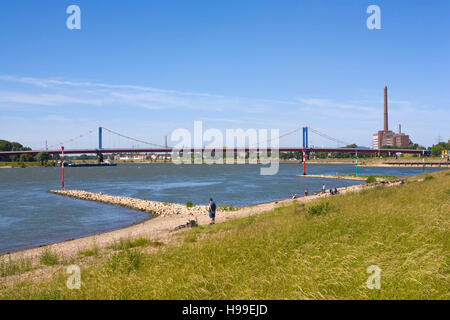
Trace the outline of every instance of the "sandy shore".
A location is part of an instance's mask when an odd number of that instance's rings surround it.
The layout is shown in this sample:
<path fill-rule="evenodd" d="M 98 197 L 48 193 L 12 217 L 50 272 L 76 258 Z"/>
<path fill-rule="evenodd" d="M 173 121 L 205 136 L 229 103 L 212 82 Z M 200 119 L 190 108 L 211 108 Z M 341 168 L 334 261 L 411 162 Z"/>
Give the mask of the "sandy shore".
<path fill-rule="evenodd" d="M 77 256 L 80 251 L 90 249 L 94 244 L 100 248 L 104 248 L 123 239 L 131 239 L 141 237 L 159 241 L 168 242 L 178 226 L 184 225 L 191 220 L 196 220 L 200 226 L 210 223 L 206 206 L 198 206 L 190 208 L 177 204 L 169 204 L 125 197 L 121 197 L 92 193 L 80 190 L 69 190 L 67 191 L 53 191 L 54 193 L 77 198 L 90 198 L 87 200 L 123 205 L 133 209 L 149 212 L 155 216 L 149 220 L 117 230 L 86 237 L 53 244 L 43 247 L 39 247 L 11 253 L 0 256 L 2 258 L 15 260 L 23 258 L 28 258 L 37 263 L 43 250 L 48 248 L 66 258 Z M 218 223 L 231 219 L 253 215 L 272 210 L 280 206 L 290 205 L 294 202 L 303 203 L 330 196 L 329 192 L 295 199 L 282 200 L 241 208 L 234 211 L 225 211 L 217 210 L 216 221 Z M 401 184 L 404 180 L 392 180 L 388 181 L 345 187 L 338 189 L 341 194 L 349 192 L 357 192 L 361 190 L 381 185 L 392 186 Z"/>

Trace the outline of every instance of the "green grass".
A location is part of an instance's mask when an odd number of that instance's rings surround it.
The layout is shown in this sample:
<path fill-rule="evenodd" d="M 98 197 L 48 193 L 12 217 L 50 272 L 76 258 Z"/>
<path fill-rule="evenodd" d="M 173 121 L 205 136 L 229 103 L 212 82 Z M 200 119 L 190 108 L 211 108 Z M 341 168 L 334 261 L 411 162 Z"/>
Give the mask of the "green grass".
<path fill-rule="evenodd" d="M 258 215 L 183 231 L 181 241 L 147 253 L 126 247 L 108 259 L 82 269 L 83 284 L 81 290 L 67 290 L 66 285 L 67 275 L 62 272 L 49 279 L 38 283 L 28 280 L 16 285 L 0 287 L 0 297 L 7 299 L 295 299 L 450 299 L 450 239 L 449 235 L 450 209 L 450 181 L 444 172 L 432 174 L 435 179 L 419 181 L 394 187 L 378 187 L 357 193 L 350 193 L 302 205 L 291 205 Z M 370 290 L 366 287 L 367 269 L 372 264 L 381 268 L 381 290 Z"/>
<path fill-rule="evenodd" d="M 115 250 L 124 250 L 139 247 L 145 247 L 149 246 L 158 247 L 163 245 L 163 243 L 158 241 L 152 241 L 144 237 L 140 237 L 138 238 L 133 240 L 129 239 L 122 239 L 118 242 L 110 246 L 109 248 Z"/>
<path fill-rule="evenodd" d="M 6 161 L 0 161 L 0 167 L 5 166 L 10 166 L 14 168 L 37 167 L 42 167 L 41 163 L 37 161 L 27 162 Z M 56 165 L 56 161 L 49 161 L 48 163 L 43 166 L 54 166 Z"/>
<path fill-rule="evenodd" d="M 315 202 L 310 204 L 306 207 L 306 211 L 308 214 L 313 216 L 322 215 L 326 214 L 332 210 L 331 206 L 329 201 L 325 200 L 321 200 L 323 201 Z"/>
<path fill-rule="evenodd" d="M 191 208 L 189 207 L 194 207 L 195 206 L 193 202 L 191 201 L 187 201 L 186 203 L 186 207 Z"/>
<path fill-rule="evenodd" d="M 387 175 L 358 175 L 357 177 L 366 178 L 366 182 L 369 183 L 376 182 L 378 177 L 379 178 L 385 180 L 393 180 L 401 178 L 402 177 Z M 356 175 L 357 174 L 344 174 L 340 176 L 346 177 L 344 176 L 351 177 L 356 177 Z"/>
<path fill-rule="evenodd" d="M 137 249 L 127 249 L 113 255 L 109 260 L 107 264 L 108 271 L 112 274 L 130 274 L 131 272 L 139 270 L 143 266 L 144 262 L 144 254 Z"/>
<path fill-rule="evenodd" d="M 80 251 L 79 254 L 86 257 L 92 256 L 96 256 L 98 255 L 100 251 L 99 247 L 95 244 L 92 247 L 83 251 Z"/>
<path fill-rule="evenodd" d="M 232 205 L 222 205 L 218 207 L 220 210 L 225 211 L 235 211 L 238 209 L 236 208 Z"/>
<path fill-rule="evenodd" d="M 51 249 L 47 247 L 42 252 L 40 256 L 40 263 L 43 265 L 49 266 L 58 264 L 59 262 L 59 258 L 58 254 L 52 251 L 51 250 Z"/>
<path fill-rule="evenodd" d="M 0 257 L 0 277 L 3 277 L 22 273 L 28 271 L 32 270 L 32 262 L 30 258 L 22 258 L 13 261 L 10 256 L 8 259 L 5 257 Z"/>

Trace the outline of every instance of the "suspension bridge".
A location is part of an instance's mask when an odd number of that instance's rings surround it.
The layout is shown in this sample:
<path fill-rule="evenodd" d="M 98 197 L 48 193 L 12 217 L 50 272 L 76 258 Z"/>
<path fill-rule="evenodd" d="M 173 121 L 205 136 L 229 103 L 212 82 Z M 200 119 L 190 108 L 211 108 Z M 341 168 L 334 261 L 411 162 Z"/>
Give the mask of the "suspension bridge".
<path fill-rule="evenodd" d="M 273 150 L 281 152 L 300 152 L 304 155 L 321 152 L 332 153 L 350 153 L 354 154 L 363 153 L 370 153 L 378 155 L 383 154 L 394 154 L 398 153 L 427 155 L 427 151 L 423 150 L 407 149 L 377 149 L 362 147 L 356 147 L 352 148 L 344 147 L 324 147 L 320 148 L 313 146 L 309 146 L 309 131 L 327 140 L 342 146 L 351 145 L 348 143 L 309 127 L 301 127 L 279 136 L 280 140 L 286 137 L 297 133 L 302 129 L 303 137 L 303 145 L 292 147 L 281 147 L 273 148 L 267 144 L 267 147 L 254 146 L 229 148 L 225 146 L 221 147 L 205 148 L 184 147 L 179 151 L 195 153 L 226 152 L 259 152 L 263 151 L 272 152 Z M 98 147 L 92 148 L 64 148 L 64 154 L 80 155 L 83 154 L 126 154 L 149 153 L 174 153 L 174 148 L 166 144 L 162 145 L 146 141 L 129 136 L 104 127 L 98 127 Z M 65 145 L 70 145 L 74 142 L 92 134 L 97 130 L 89 130 L 89 131 L 76 137 L 45 148 L 34 150 L 26 150 L 6 151 L 0 152 L 0 157 L 4 156 L 27 155 L 36 155 L 41 152 L 45 152 L 49 154 L 56 155 L 62 153 L 61 147 Z M 103 131 L 136 143 L 145 145 L 147 147 L 120 147 L 104 148 L 103 143 Z M 269 142 L 274 139 L 266 141 Z"/>

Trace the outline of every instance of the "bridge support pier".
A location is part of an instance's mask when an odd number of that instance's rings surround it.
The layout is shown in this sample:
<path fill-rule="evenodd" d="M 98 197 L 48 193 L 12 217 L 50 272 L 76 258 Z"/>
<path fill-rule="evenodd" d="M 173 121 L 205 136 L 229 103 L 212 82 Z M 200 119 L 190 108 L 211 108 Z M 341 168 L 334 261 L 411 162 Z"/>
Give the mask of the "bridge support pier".
<path fill-rule="evenodd" d="M 306 175 L 306 158 L 305 149 L 302 149 L 302 157 L 303 171 L 303 175 Z"/>
<path fill-rule="evenodd" d="M 304 127 L 303 128 L 303 140 L 302 157 L 303 171 L 303 175 L 306 175 L 306 156 L 305 149 L 309 148 L 308 147 L 308 127 L 306 126 Z"/>
<path fill-rule="evenodd" d="M 62 154 L 61 160 L 62 174 L 62 190 L 65 190 L 64 172 L 64 146 L 61 146 Z"/>

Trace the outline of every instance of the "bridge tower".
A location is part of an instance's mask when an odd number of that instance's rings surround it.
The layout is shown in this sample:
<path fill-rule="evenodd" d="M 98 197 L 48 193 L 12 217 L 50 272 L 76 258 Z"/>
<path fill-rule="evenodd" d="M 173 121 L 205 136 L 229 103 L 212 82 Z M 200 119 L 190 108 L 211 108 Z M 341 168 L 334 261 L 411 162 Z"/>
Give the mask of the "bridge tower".
<path fill-rule="evenodd" d="M 308 148 L 308 127 L 306 126 L 304 127 L 303 128 L 303 141 L 302 156 L 303 174 L 304 175 L 306 175 L 306 151 Z"/>
<path fill-rule="evenodd" d="M 306 126 L 304 127 L 303 128 L 303 149 L 308 149 L 308 127 Z"/>
<path fill-rule="evenodd" d="M 99 127 L 98 130 L 99 128 L 98 134 L 99 142 L 98 149 L 101 150 L 102 148 L 102 128 L 100 125 Z"/>

